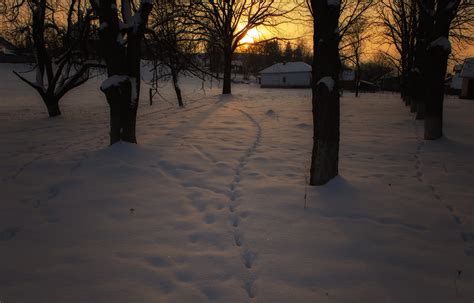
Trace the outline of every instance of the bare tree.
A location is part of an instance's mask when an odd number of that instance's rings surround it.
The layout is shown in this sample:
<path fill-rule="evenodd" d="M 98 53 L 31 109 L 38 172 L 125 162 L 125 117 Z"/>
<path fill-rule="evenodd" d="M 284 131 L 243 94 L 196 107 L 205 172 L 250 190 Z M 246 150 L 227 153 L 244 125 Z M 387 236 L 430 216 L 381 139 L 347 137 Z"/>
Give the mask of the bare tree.
<path fill-rule="evenodd" d="M 157 76 L 151 81 L 164 81 L 171 80 L 177 97 L 179 106 L 184 107 L 179 80 L 180 75 L 195 75 L 202 78 L 195 55 L 197 48 L 197 40 L 193 33 L 187 27 L 184 21 L 190 13 L 187 9 L 191 8 L 184 6 L 182 1 L 178 0 L 156 0 L 155 4 L 150 16 L 151 22 L 148 32 L 152 44 L 150 47 L 153 52 L 153 66 Z M 182 8 L 179 10 L 175 9 L 178 7 Z"/>
<path fill-rule="evenodd" d="M 341 9 L 338 28 L 340 40 L 339 47 L 341 55 L 341 60 L 346 60 L 345 54 L 351 46 L 352 43 L 348 36 L 349 33 L 354 31 L 353 27 L 357 25 L 359 19 L 363 18 L 368 21 L 368 16 L 379 0 L 340 0 Z M 313 21 L 313 15 L 310 0 L 296 0 L 300 7 L 309 12 L 309 17 L 302 17 L 305 20 Z"/>
<path fill-rule="evenodd" d="M 141 0 L 139 4 L 129 0 L 120 0 L 120 13 L 117 6 L 116 0 L 90 0 L 91 6 L 99 18 L 100 26 L 99 34 L 103 56 L 106 64 L 108 77 L 101 85 L 101 89 L 104 93 L 110 108 L 110 144 L 122 141 L 136 143 L 136 119 L 140 90 L 141 46 L 149 15 L 152 9 L 152 0 Z"/>
<path fill-rule="evenodd" d="M 36 77 L 34 82 L 17 72 L 14 72 L 19 78 L 38 92 L 46 106 L 50 117 L 61 115 L 59 101 L 66 93 L 87 81 L 89 77 L 89 67 L 96 65 L 86 60 L 89 58 L 88 39 L 93 16 L 87 8 L 86 0 L 70 0 L 62 2 L 47 0 L 6 0 L 2 8 L 2 13 L 10 23 L 9 29 L 15 35 L 26 36 L 30 43 L 34 52 Z"/>
<path fill-rule="evenodd" d="M 414 67 L 414 58 L 416 43 L 417 25 L 417 0 L 380 0 L 378 8 L 378 15 L 380 18 L 380 24 L 383 32 L 382 36 L 388 45 L 395 47 L 395 53 L 391 52 L 386 52 L 387 56 L 391 56 L 399 69 L 401 75 L 400 84 L 402 97 L 406 105 L 410 105 L 413 99 L 410 92 L 409 85 Z"/>
<path fill-rule="evenodd" d="M 387 57 L 384 52 L 378 51 L 371 60 L 366 61 L 361 64 L 361 78 L 367 79 L 367 80 L 372 82 L 376 82 L 380 80 L 385 76 L 391 73 L 394 69 L 392 62 Z"/>
<path fill-rule="evenodd" d="M 355 96 L 358 97 L 359 95 L 359 85 L 361 78 L 361 58 L 363 54 L 364 50 L 364 42 L 368 39 L 369 35 L 367 31 L 368 23 L 365 17 L 362 16 L 356 20 L 346 34 L 346 39 L 349 46 L 349 54 L 346 58 L 354 64 L 355 70 Z"/>
<path fill-rule="evenodd" d="M 189 22 L 191 26 L 194 26 L 196 33 L 200 34 L 202 39 L 207 42 L 217 46 L 222 50 L 224 61 L 224 71 L 223 94 L 231 94 L 231 68 L 232 58 L 235 51 L 240 45 L 240 41 L 245 37 L 248 31 L 258 26 L 266 26 L 273 27 L 280 23 L 287 12 L 279 1 L 273 0 L 268 1 L 248 0 L 193 0 L 190 4 L 194 12 L 191 16 Z"/>
<path fill-rule="evenodd" d="M 424 119 L 426 99 L 426 88 L 423 78 L 425 77 L 424 72 L 426 71 L 427 57 L 427 50 L 428 44 L 427 33 L 431 31 L 432 23 L 433 25 L 431 10 L 432 12 L 434 2 L 430 0 L 418 0 L 417 22 L 418 22 L 417 26 L 415 50 L 414 57 L 414 67 L 411 72 L 411 82 L 409 86 L 410 94 L 413 97 L 411 101 L 411 110 L 412 112 L 416 111 L 416 119 L 419 120 Z"/>
<path fill-rule="evenodd" d="M 426 80 L 433 76 L 431 63 L 429 51 L 432 40 L 439 38 L 439 28 L 443 22 L 446 23 L 446 20 L 438 21 L 439 15 L 435 14 L 438 10 L 442 10 L 443 3 L 432 0 L 418 0 L 419 6 L 418 17 L 419 21 L 417 37 L 417 45 L 415 55 L 415 68 L 417 78 L 413 82 L 416 87 L 414 100 L 417 106 L 417 119 L 423 119 L 425 116 L 425 109 L 427 104 L 434 100 L 430 96 L 434 93 L 431 89 Z M 457 3 L 451 3 L 456 10 L 450 13 L 447 6 L 444 18 L 449 18 L 449 14 L 453 14 L 453 18 L 450 22 L 448 39 L 450 43 L 449 58 L 457 62 L 456 50 L 461 49 L 467 45 L 474 43 L 474 4 L 468 0 L 462 0 Z M 440 122 L 437 123 L 438 127 L 442 128 L 442 106 L 438 104 L 438 113 Z M 436 132 L 442 132 L 442 130 Z"/>
<path fill-rule="evenodd" d="M 463 0 L 432 0 L 428 1 L 423 1 L 421 10 L 427 10 L 434 17 L 425 22 L 429 25 L 425 30 L 427 42 L 425 71 L 424 69 L 426 94 L 424 133 L 425 140 L 433 140 L 442 137 L 443 133 L 443 112 L 444 90 L 444 82 L 446 74 L 449 54 L 451 53 L 451 44 L 449 40 L 452 23 L 460 12 L 460 5 Z"/>
<path fill-rule="evenodd" d="M 309 5 L 313 20 L 314 35 L 313 40 L 314 51 L 313 68 L 313 95 L 312 99 L 313 121 L 313 146 L 310 173 L 310 185 L 323 185 L 338 175 L 339 142 L 340 132 L 340 105 L 338 83 L 341 63 L 339 56 L 339 45 L 340 39 L 338 27 L 341 8 L 340 0 L 312 0 Z"/>
<path fill-rule="evenodd" d="M 393 53 L 387 51 L 401 72 L 401 94 L 407 105 L 411 105 L 411 112 L 417 112 L 416 119 L 423 119 L 428 95 L 432 92 L 425 86 L 427 77 L 433 75 L 425 73 L 429 70 L 428 51 L 433 33 L 439 26 L 435 26 L 437 16 L 436 11 L 446 16 L 439 22 L 447 22 L 443 19 L 449 19 L 450 9 L 439 8 L 444 4 L 456 7 L 453 18 L 449 23 L 448 37 L 453 43 L 455 49 L 474 42 L 474 5 L 471 0 L 449 1 L 445 3 L 435 0 L 381 0 L 378 10 L 383 30 L 383 38 L 397 50 Z"/>
<path fill-rule="evenodd" d="M 452 42 L 453 46 L 451 57 L 451 59 L 457 60 L 456 56 L 453 57 L 457 52 L 464 49 L 468 45 L 474 45 L 474 4 L 472 0 L 460 0 L 454 19 L 451 21 L 450 28 L 449 37 Z"/>

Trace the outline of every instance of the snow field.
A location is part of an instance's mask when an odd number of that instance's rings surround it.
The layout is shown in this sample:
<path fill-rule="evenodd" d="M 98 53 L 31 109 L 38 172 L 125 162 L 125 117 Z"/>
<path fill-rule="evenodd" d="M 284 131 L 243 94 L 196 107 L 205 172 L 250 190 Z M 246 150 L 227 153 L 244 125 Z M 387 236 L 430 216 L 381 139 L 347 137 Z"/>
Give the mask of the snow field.
<path fill-rule="evenodd" d="M 346 92 L 342 99 L 341 128 L 340 177 L 323 187 L 306 187 L 312 136 L 310 90 L 261 89 L 254 85 L 234 85 L 232 96 L 220 97 L 218 88 L 201 90 L 201 82 L 183 78 L 183 92 L 188 104 L 185 109 L 177 109 L 171 87 L 165 86 L 161 91 L 165 99 L 148 106 L 147 86 L 143 83 L 138 120 L 138 145 L 120 144 L 108 147 L 108 107 L 99 87 L 104 78 L 94 79 L 65 97 L 62 103 L 62 118 L 49 119 L 37 96 L 13 77 L 10 65 L 0 65 L 0 137 L 3 141 L 0 158 L 3 201 L 0 205 L 0 300 L 7 302 L 383 302 L 471 302 L 474 298 L 474 218 L 472 181 L 474 141 L 473 104 L 466 100 L 446 99 L 446 138 L 432 142 L 422 141 L 422 123 L 414 120 L 396 94 L 363 94 L 359 99 Z"/>

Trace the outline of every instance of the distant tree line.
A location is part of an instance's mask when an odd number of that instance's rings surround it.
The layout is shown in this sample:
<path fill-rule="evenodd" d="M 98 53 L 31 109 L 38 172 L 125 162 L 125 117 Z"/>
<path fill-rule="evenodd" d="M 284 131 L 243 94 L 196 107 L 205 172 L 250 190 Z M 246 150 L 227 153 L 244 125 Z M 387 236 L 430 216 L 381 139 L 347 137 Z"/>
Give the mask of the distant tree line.
<path fill-rule="evenodd" d="M 244 77 L 248 77 L 250 75 L 256 77 L 260 71 L 276 63 L 283 62 L 292 62 L 301 61 L 310 64 L 312 63 L 312 53 L 301 39 L 294 44 L 289 41 L 285 43 L 276 39 L 272 39 L 272 40 L 251 44 L 237 55 L 243 61 L 243 71 Z"/>

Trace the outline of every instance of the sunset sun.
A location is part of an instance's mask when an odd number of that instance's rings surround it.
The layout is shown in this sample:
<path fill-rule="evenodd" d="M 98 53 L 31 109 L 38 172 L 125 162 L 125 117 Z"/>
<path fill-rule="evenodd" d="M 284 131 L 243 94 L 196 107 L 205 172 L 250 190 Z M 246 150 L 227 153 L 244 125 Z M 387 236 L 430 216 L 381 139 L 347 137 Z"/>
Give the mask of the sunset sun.
<path fill-rule="evenodd" d="M 255 28 L 251 28 L 253 29 L 250 29 L 241 41 L 242 44 L 249 43 L 253 43 L 259 40 L 261 35 L 261 33 Z"/>

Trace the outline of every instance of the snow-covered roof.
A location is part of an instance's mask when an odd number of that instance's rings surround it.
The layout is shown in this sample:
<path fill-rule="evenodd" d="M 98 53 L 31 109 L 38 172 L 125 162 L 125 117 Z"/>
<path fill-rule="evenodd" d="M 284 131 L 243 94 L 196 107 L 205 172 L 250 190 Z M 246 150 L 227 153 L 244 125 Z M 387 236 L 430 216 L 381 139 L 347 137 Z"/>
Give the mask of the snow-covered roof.
<path fill-rule="evenodd" d="M 474 57 L 470 58 L 465 59 L 461 73 L 461 77 L 466 78 L 474 78 Z"/>
<path fill-rule="evenodd" d="M 286 63 L 278 63 L 271 66 L 259 72 L 261 74 L 283 73 L 291 73 L 306 72 L 310 72 L 312 71 L 312 67 L 304 62 L 290 62 Z"/>

